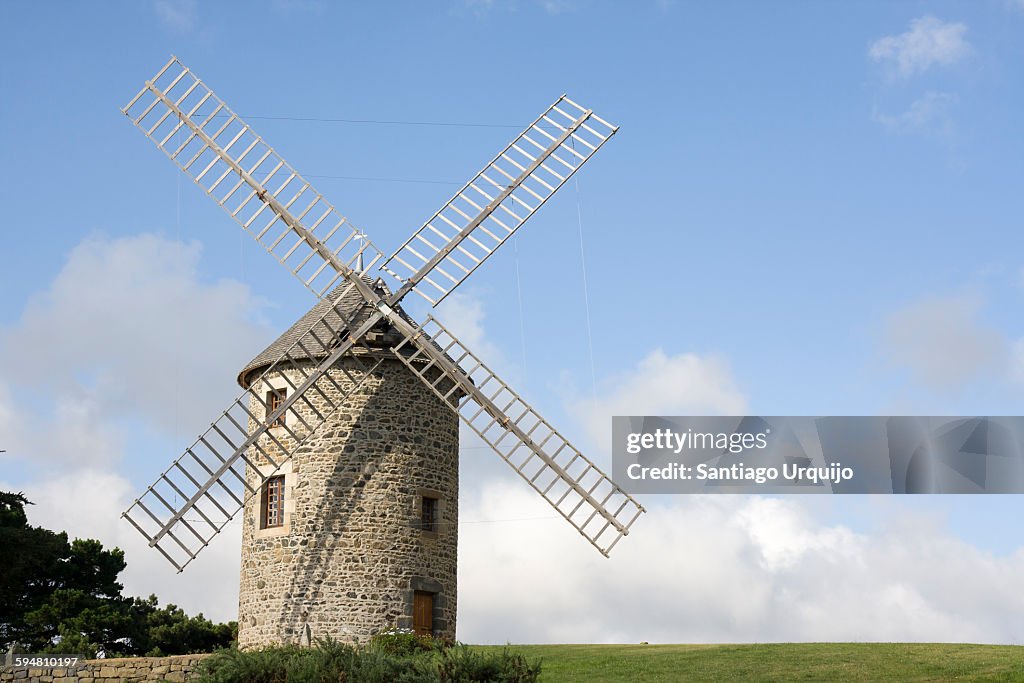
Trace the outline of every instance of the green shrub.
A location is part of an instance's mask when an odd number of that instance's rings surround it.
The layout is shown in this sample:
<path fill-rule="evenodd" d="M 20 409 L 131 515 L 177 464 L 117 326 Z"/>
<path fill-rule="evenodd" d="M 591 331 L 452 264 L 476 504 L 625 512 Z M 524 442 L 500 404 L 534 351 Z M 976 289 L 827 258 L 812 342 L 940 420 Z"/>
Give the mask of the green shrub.
<path fill-rule="evenodd" d="M 350 678 L 342 680 L 353 683 L 437 683 L 438 679 L 435 666 L 430 656 L 425 653 L 406 655 L 389 654 L 380 649 L 366 648 L 361 650 L 350 673 Z"/>
<path fill-rule="evenodd" d="M 539 677 L 541 665 L 539 660 L 529 661 L 521 654 L 511 652 L 506 648 L 499 654 L 486 654 L 472 650 L 463 645 L 458 645 L 441 651 L 438 669 L 439 680 L 443 683 L 466 683 L 475 682 L 502 683 L 536 683 Z"/>
<path fill-rule="evenodd" d="M 278 646 L 249 651 L 240 651 L 236 649 L 223 650 L 204 661 L 199 670 L 199 680 L 211 683 L 305 683 L 324 682 L 337 683 L 352 680 L 349 676 L 358 653 L 354 647 L 327 640 L 318 642 L 316 648 L 300 648 L 296 646 Z"/>
<path fill-rule="evenodd" d="M 428 652 L 442 649 L 450 644 L 440 639 L 436 639 L 428 635 L 417 635 L 412 630 L 396 628 L 381 632 L 371 637 L 369 647 L 391 655 L 410 656 L 419 653 Z"/>
<path fill-rule="evenodd" d="M 401 632 L 390 632 L 377 635 L 366 647 L 355 647 L 328 640 L 318 641 L 314 647 L 276 646 L 251 651 L 223 650 L 204 661 L 196 673 L 201 683 L 529 683 L 536 683 L 540 670 L 540 661 L 531 662 L 521 655 L 506 651 L 492 654 L 477 653 L 462 645 L 451 645 L 439 640 Z"/>

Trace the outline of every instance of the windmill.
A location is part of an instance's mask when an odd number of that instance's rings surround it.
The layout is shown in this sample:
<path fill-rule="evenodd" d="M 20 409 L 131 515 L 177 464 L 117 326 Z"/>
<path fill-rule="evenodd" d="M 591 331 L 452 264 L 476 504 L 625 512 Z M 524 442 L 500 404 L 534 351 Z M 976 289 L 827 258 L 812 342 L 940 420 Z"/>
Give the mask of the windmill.
<path fill-rule="evenodd" d="M 560 434 L 432 315 L 417 323 L 399 305 L 412 292 L 436 307 L 520 227 L 617 131 L 615 127 L 562 95 L 464 186 L 388 259 L 175 56 L 121 110 L 221 207 L 318 297 L 318 303 L 239 374 L 243 392 L 122 515 L 180 572 L 240 511 L 244 510 L 239 640 L 242 646 L 327 635 L 355 641 L 394 625 L 454 638 L 459 417 L 605 557 L 645 510 Z"/>

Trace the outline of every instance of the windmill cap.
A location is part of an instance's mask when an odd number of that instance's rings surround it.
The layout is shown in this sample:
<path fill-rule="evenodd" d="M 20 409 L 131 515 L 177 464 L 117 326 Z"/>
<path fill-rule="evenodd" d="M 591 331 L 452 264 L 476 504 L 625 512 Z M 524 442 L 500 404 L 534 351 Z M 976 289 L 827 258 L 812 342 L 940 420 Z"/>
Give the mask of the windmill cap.
<path fill-rule="evenodd" d="M 298 319 L 293 325 L 246 365 L 236 379 L 243 389 L 248 388 L 252 381 L 273 364 L 287 350 L 292 358 L 315 360 L 327 357 L 332 349 L 325 347 L 321 342 L 329 344 L 333 336 L 326 326 L 343 331 L 346 327 L 340 317 L 332 308 L 332 303 L 336 303 L 346 317 L 356 325 L 362 323 L 374 312 L 374 308 L 366 302 L 355 287 L 349 287 L 347 283 L 342 283 Z M 402 337 L 386 320 L 383 320 L 364 337 L 363 342 L 370 347 L 389 348 L 399 342 Z M 382 281 L 374 281 L 364 274 L 360 276 L 365 283 L 386 297 L 391 292 Z M 320 325 L 315 336 L 311 335 L 304 339 L 301 348 L 294 344 L 307 333 L 323 317 L 328 325 Z M 408 319 L 406 313 L 396 306 L 396 313 Z"/>

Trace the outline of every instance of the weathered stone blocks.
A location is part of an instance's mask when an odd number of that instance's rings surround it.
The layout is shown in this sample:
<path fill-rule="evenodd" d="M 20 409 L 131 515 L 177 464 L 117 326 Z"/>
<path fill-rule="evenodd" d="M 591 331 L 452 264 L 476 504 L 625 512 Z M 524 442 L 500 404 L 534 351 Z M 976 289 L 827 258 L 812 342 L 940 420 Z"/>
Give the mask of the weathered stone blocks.
<path fill-rule="evenodd" d="M 306 643 L 327 636 L 346 642 L 362 642 L 375 633 L 393 627 L 411 627 L 414 591 L 434 594 L 433 632 L 440 637 L 455 638 L 458 499 L 458 419 L 455 413 L 387 351 L 379 351 L 386 358 L 295 452 L 281 472 L 285 478 L 284 526 L 276 529 L 261 529 L 261 496 L 252 496 L 244 511 L 239 606 L 239 646 L 252 647 L 276 643 Z M 421 497 L 426 489 L 442 499 L 436 533 L 420 530 Z M 313 422 L 313 408 L 323 413 L 329 404 L 316 390 L 305 392 L 313 407 L 295 404 L 300 416 Z M 291 438 L 283 428 L 276 428 L 259 443 L 273 457 L 280 451 L 273 438 L 292 449 Z M 339 365 L 330 371 L 330 378 L 347 393 L 353 386 Z M 341 394 L 331 382 L 322 380 L 316 386 L 336 402 Z M 360 366 L 348 357 L 338 362 L 357 378 Z M 249 457 L 266 473 L 270 471 L 254 448 Z M 299 420 L 287 424 L 301 437 L 305 433 Z M 297 385 L 302 378 L 293 369 L 286 379 Z M 248 479 L 254 488 L 260 479 L 250 468 Z M 252 413 L 260 415 L 264 407 L 254 403 Z"/>

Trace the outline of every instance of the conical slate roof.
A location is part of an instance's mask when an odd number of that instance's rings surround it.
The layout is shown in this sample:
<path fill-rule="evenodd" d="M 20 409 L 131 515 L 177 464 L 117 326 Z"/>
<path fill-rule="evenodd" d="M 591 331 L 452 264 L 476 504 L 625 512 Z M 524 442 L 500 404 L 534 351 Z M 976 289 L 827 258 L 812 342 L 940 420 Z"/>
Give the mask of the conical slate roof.
<path fill-rule="evenodd" d="M 319 320 L 327 314 L 326 324 L 320 323 L 315 331 L 317 337 L 328 345 L 333 336 L 329 328 L 343 330 L 346 326 L 335 311 L 331 309 L 331 302 L 337 301 L 342 312 L 356 326 L 364 322 L 373 311 L 373 307 L 366 302 L 357 290 L 343 282 L 295 322 L 291 327 L 246 365 L 239 374 L 237 381 L 243 388 L 247 388 L 250 382 L 288 350 Z M 402 337 L 386 320 L 382 320 L 366 335 L 365 342 L 368 346 L 391 347 L 400 342 Z M 309 334 L 302 342 L 308 353 L 299 348 L 291 350 L 290 355 L 294 358 L 318 359 L 327 357 L 331 350 L 318 343 L 316 338 Z M 364 282 L 385 296 L 391 293 L 382 281 L 375 282 L 363 274 Z M 395 307 L 398 314 L 411 321 L 400 307 Z"/>

